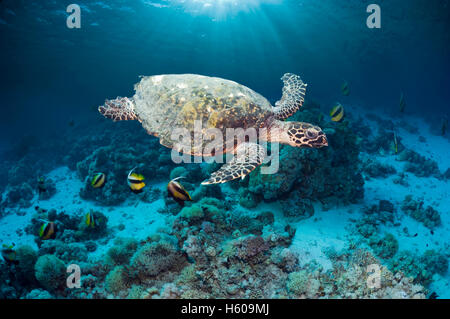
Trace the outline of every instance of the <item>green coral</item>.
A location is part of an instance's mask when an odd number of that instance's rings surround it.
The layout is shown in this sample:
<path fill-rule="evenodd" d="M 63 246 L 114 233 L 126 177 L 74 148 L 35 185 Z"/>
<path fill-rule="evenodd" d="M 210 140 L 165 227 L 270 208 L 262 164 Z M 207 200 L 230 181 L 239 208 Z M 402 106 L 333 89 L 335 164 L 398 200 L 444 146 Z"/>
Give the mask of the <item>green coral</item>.
<path fill-rule="evenodd" d="M 194 284 L 196 283 L 201 279 L 199 275 L 197 275 L 195 265 L 191 264 L 183 268 L 178 277 L 176 282 L 178 285 L 183 284 Z"/>
<path fill-rule="evenodd" d="M 184 207 L 180 212 L 178 216 L 179 218 L 186 219 L 190 225 L 196 224 L 203 220 L 210 221 L 216 221 L 224 218 L 225 208 L 224 204 L 219 200 L 215 198 L 209 197 L 204 197 L 199 202 L 195 203 L 188 207 Z"/>
<path fill-rule="evenodd" d="M 120 265 L 127 264 L 134 253 L 137 249 L 139 243 L 133 238 L 124 238 L 120 237 L 115 239 L 114 246 L 110 248 L 107 252 L 108 263 L 109 262 L 114 265 Z"/>
<path fill-rule="evenodd" d="M 105 277 L 105 287 L 108 292 L 118 295 L 122 291 L 129 289 L 131 285 L 131 279 L 129 274 L 127 270 L 124 266 L 117 266 Z"/>
<path fill-rule="evenodd" d="M 301 270 L 299 271 L 290 273 L 288 277 L 287 286 L 288 291 L 296 296 L 304 296 L 308 298 L 315 297 L 320 287 L 320 282 L 317 280 L 311 277 L 311 272 L 307 270 Z"/>
<path fill-rule="evenodd" d="M 392 234 L 388 233 L 383 237 L 373 236 L 369 239 L 369 244 L 370 246 L 373 250 L 376 255 L 381 258 L 388 259 L 392 257 L 397 253 L 398 249 L 398 242 Z"/>
<path fill-rule="evenodd" d="M 22 279 L 26 281 L 31 282 L 35 280 L 34 273 L 34 266 L 38 258 L 37 253 L 31 246 L 25 245 L 23 246 L 19 246 L 16 250 L 16 259 L 18 263 L 16 268 L 17 270 L 17 276 Z"/>
<path fill-rule="evenodd" d="M 401 271 L 410 277 L 414 278 L 414 282 L 422 284 L 426 286 L 432 282 L 433 275 L 437 273 L 443 275 L 447 272 L 449 263 L 448 261 L 448 257 L 433 250 L 426 250 L 423 255 L 416 255 L 409 251 L 405 251 L 399 252 L 395 258 L 388 264 L 393 271 Z"/>
<path fill-rule="evenodd" d="M 407 195 L 404 200 L 401 208 L 403 211 L 414 219 L 422 223 L 426 228 L 432 229 L 436 227 L 441 225 L 441 220 L 439 212 L 432 207 L 428 205 L 425 209 L 423 201 L 417 201 L 413 199 L 411 195 Z"/>
<path fill-rule="evenodd" d="M 145 295 L 146 291 L 142 286 L 138 285 L 132 285 L 128 293 L 127 299 L 143 299 L 143 298 Z"/>
<path fill-rule="evenodd" d="M 159 242 L 154 242 L 146 244 L 136 251 L 131 260 L 131 267 L 140 279 L 144 279 L 156 276 L 161 273 L 166 271 L 180 269 L 186 261 L 186 259 L 182 253 L 172 244 L 167 241 L 163 240 Z"/>
<path fill-rule="evenodd" d="M 240 187 L 239 192 L 239 204 L 244 207 L 249 209 L 254 208 L 257 206 L 260 201 L 260 196 L 259 196 L 254 193 L 249 192 L 247 188 Z"/>
<path fill-rule="evenodd" d="M 172 171 L 170 173 L 170 177 L 171 181 L 173 179 L 181 176 L 186 177 L 188 173 L 188 172 L 185 167 L 179 166 L 172 169 Z"/>
<path fill-rule="evenodd" d="M 194 222 L 203 218 L 204 214 L 203 210 L 201 206 L 197 204 L 193 204 L 192 206 L 188 207 L 184 207 L 180 212 L 178 216 L 185 219 L 189 220 L 190 222 Z"/>
<path fill-rule="evenodd" d="M 64 286 L 66 282 L 66 268 L 64 263 L 58 258 L 52 255 L 47 254 L 39 257 L 34 267 L 35 272 L 35 276 L 38 281 L 43 287 L 49 291 L 54 291 Z"/>

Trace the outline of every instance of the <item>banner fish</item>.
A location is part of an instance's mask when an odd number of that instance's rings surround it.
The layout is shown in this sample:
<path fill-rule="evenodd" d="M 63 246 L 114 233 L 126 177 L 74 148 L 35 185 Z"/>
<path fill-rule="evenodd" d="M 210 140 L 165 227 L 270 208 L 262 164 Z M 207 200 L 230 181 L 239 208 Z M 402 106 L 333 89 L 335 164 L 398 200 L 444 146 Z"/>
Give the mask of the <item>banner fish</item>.
<path fill-rule="evenodd" d="M 330 112 L 331 120 L 335 122 L 339 122 L 343 119 L 344 115 L 344 110 L 343 106 L 339 103 L 337 103 L 337 105 L 333 107 L 331 111 Z"/>
<path fill-rule="evenodd" d="M 396 132 L 394 130 L 393 136 L 394 134 L 394 151 L 396 155 L 398 152 L 398 144 Z"/>
<path fill-rule="evenodd" d="M 106 181 L 106 175 L 103 173 L 96 173 L 92 179 L 91 184 L 92 187 L 95 188 L 101 188 L 105 185 Z"/>
<path fill-rule="evenodd" d="M 133 168 L 129 173 L 127 178 L 127 182 L 132 192 L 136 193 L 140 193 L 142 192 L 144 187 L 145 187 L 145 183 L 142 181 L 145 179 L 143 175 L 141 174 L 135 173 L 134 170 L 136 168 Z"/>
<path fill-rule="evenodd" d="M 10 245 L 2 244 L 2 248 L 1 253 L 2 257 L 5 261 L 6 263 L 11 264 L 18 264 L 18 262 L 16 258 L 16 252 L 14 249 L 15 244 L 13 243 Z"/>
<path fill-rule="evenodd" d="M 45 222 L 41 227 L 39 232 L 39 236 L 42 240 L 55 239 L 57 230 L 56 224 L 53 222 Z"/>
<path fill-rule="evenodd" d="M 173 179 L 167 184 L 168 195 L 174 199 L 180 206 L 184 206 L 184 202 L 187 201 L 192 201 L 190 195 L 185 189 L 177 180 L 185 177 L 178 177 Z"/>
<path fill-rule="evenodd" d="M 403 92 L 402 92 L 400 97 L 399 106 L 399 110 L 402 114 L 404 111 L 406 106 L 406 102 L 405 101 Z"/>
<path fill-rule="evenodd" d="M 347 81 L 346 81 L 342 84 L 341 89 L 342 93 L 344 96 L 348 96 L 350 92 L 349 86 Z"/>
<path fill-rule="evenodd" d="M 88 212 L 85 216 L 85 222 L 87 226 L 87 227 L 91 227 L 94 228 L 95 226 L 94 213 L 95 212 L 92 211 Z"/>

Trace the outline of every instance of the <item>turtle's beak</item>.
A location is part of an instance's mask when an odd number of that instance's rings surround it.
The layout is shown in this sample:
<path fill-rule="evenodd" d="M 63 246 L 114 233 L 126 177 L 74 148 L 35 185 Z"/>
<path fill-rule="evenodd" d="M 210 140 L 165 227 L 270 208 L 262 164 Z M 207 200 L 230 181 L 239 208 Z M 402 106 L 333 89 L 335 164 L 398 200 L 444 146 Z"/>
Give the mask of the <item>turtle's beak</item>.
<path fill-rule="evenodd" d="M 328 146 L 328 141 L 325 134 L 324 133 L 323 140 L 323 146 Z"/>
<path fill-rule="evenodd" d="M 315 143 L 315 147 L 319 148 L 322 147 L 328 146 L 328 141 L 326 135 L 323 133 L 321 133 Z"/>

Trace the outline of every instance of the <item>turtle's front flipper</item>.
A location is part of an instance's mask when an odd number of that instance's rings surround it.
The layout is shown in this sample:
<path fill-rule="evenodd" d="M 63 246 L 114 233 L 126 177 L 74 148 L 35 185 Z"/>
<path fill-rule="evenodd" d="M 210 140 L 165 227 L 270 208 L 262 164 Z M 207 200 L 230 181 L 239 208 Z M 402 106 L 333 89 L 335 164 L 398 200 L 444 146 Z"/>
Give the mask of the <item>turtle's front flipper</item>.
<path fill-rule="evenodd" d="M 283 120 L 293 115 L 303 104 L 306 91 L 307 84 L 301 80 L 300 76 L 289 73 L 285 73 L 281 79 L 284 84 L 282 91 L 282 96 L 280 100 L 275 103 L 275 107 L 273 109 L 275 116 L 278 120 Z"/>
<path fill-rule="evenodd" d="M 137 116 L 134 112 L 134 104 L 133 100 L 126 97 L 118 97 L 113 100 L 106 100 L 104 105 L 100 106 L 98 110 L 101 114 L 107 118 L 111 119 L 114 121 L 138 120 Z"/>
<path fill-rule="evenodd" d="M 209 179 L 201 183 L 202 185 L 211 184 L 224 183 L 236 179 L 240 177 L 244 178 L 247 175 L 257 167 L 262 164 L 265 157 L 265 149 L 261 146 L 257 144 L 253 143 L 241 143 L 236 149 L 236 154 L 232 160 L 228 163 L 224 164 L 218 171 L 212 173 Z"/>

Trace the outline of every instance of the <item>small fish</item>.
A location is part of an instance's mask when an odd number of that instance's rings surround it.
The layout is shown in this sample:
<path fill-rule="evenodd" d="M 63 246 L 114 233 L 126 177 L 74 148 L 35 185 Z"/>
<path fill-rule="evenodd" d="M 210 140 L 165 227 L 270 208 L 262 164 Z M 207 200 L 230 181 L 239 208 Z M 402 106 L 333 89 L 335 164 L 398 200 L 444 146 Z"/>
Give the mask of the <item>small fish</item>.
<path fill-rule="evenodd" d="M 348 96 L 350 92 L 349 86 L 347 81 L 346 81 L 342 84 L 341 89 L 342 93 L 344 96 Z"/>
<path fill-rule="evenodd" d="M 400 98 L 399 106 L 399 110 L 402 114 L 404 111 L 406 106 L 406 102 L 405 101 L 403 92 L 402 91 Z"/>
<path fill-rule="evenodd" d="M 13 243 L 10 245 L 2 244 L 2 247 L 1 254 L 6 263 L 11 264 L 18 264 L 18 262 L 16 258 L 16 252 L 14 249 L 15 244 Z"/>
<path fill-rule="evenodd" d="M 101 188 L 105 185 L 106 181 L 106 175 L 103 173 L 96 173 L 92 179 L 91 184 L 92 187 L 95 188 Z"/>
<path fill-rule="evenodd" d="M 184 202 L 187 201 L 192 201 L 192 199 L 190 195 L 185 189 L 177 180 L 184 177 L 178 177 L 173 179 L 167 184 L 168 195 L 172 197 L 180 206 L 184 206 Z"/>
<path fill-rule="evenodd" d="M 88 212 L 85 216 L 85 222 L 88 227 L 90 227 L 94 228 L 95 226 L 94 212 L 92 211 Z"/>
<path fill-rule="evenodd" d="M 394 149 L 396 155 L 398 152 L 398 144 L 396 132 L 394 130 Z"/>
<path fill-rule="evenodd" d="M 442 122 L 441 131 L 442 136 L 443 136 L 447 133 L 446 132 L 448 125 L 448 119 L 446 118 L 444 118 Z"/>
<path fill-rule="evenodd" d="M 45 178 L 41 176 L 37 179 L 38 184 L 38 188 L 39 194 L 40 194 L 47 191 L 47 189 L 45 183 Z"/>
<path fill-rule="evenodd" d="M 57 228 L 55 223 L 53 222 L 45 222 L 41 227 L 39 233 L 39 237 L 43 240 L 54 239 L 56 236 Z"/>
<path fill-rule="evenodd" d="M 434 231 L 432 230 L 430 230 L 431 235 L 434 235 Z"/>
<path fill-rule="evenodd" d="M 143 181 L 144 180 L 145 180 L 144 176 L 141 174 L 135 173 L 134 170 L 136 168 L 133 168 L 129 173 L 127 178 L 127 182 L 132 192 L 137 193 L 141 193 L 146 185 Z"/>
<path fill-rule="evenodd" d="M 75 125 L 75 121 L 72 119 L 71 119 L 68 124 L 71 128 L 72 127 Z"/>
<path fill-rule="evenodd" d="M 417 237 L 418 235 L 418 233 L 416 233 L 411 237 Z"/>
<path fill-rule="evenodd" d="M 331 111 L 330 112 L 331 120 L 335 122 L 341 122 L 344 117 L 344 110 L 343 106 L 339 103 L 337 103 L 337 105 L 333 107 Z"/>

